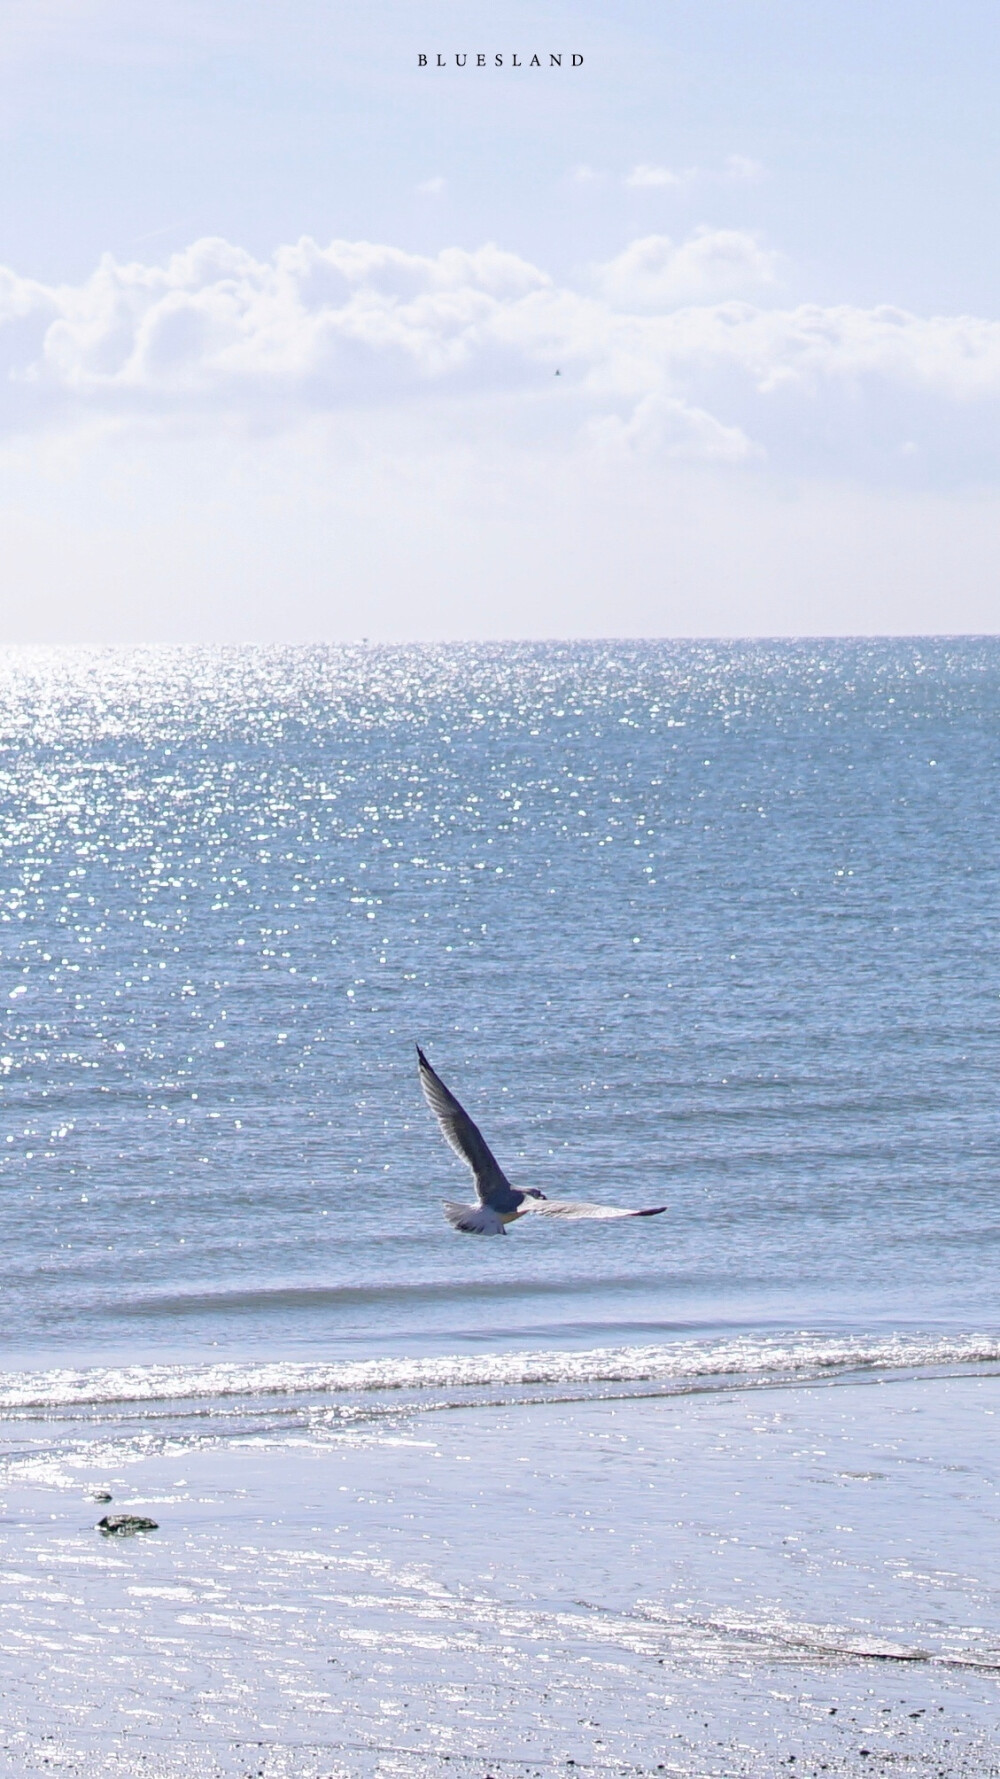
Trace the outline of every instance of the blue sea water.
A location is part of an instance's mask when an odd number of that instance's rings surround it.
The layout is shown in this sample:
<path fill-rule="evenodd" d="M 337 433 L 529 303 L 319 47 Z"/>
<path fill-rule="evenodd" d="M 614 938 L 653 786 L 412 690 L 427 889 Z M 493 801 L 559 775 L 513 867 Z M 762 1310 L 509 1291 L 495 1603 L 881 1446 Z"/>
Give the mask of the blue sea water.
<path fill-rule="evenodd" d="M 983 1560 L 1000 1520 L 997 1115 L 1000 1062 L 1000 639 L 8 653 L 0 658 L 0 1093 L 0 1342 L 0 1666 L 11 1773 L 212 1775 L 344 1774 L 535 1773 L 555 1765 L 772 1778 L 779 1758 L 856 1776 L 874 1750 L 935 1775 L 994 1772 L 1000 1596 Z M 472 1191 L 418 1092 L 415 1041 L 467 1105 L 514 1182 L 558 1196 L 669 1209 L 658 1219 L 562 1226 L 526 1219 L 501 1240 L 455 1235 L 439 1204 Z M 100 1542 L 85 1495 L 96 1486 L 163 1525 L 150 1542 Z M 873 1669 L 915 1663 L 919 1683 Z"/>
<path fill-rule="evenodd" d="M 904 1328 L 980 1334 L 995 1327 L 997 1084 L 1000 1056 L 998 937 L 1000 643 L 974 640 L 15 653 L 3 657 L 0 693 L 3 1295 L 3 1342 L 20 1362 L 227 1354 L 293 1356 L 639 1342 L 683 1332 L 814 1328 L 863 1335 Z M 417 1039 L 468 1106 L 515 1182 L 562 1195 L 670 1207 L 655 1224 L 516 1229 L 503 1241 L 457 1239 L 442 1221 L 439 1202 L 469 1185 L 422 1106 L 413 1065 Z"/>

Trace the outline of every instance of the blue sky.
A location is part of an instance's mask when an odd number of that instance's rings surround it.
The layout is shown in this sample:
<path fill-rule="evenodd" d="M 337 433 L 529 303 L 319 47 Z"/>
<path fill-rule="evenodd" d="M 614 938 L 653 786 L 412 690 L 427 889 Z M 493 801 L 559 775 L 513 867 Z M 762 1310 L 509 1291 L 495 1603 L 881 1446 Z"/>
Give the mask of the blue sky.
<path fill-rule="evenodd" d="M 98 642 L 598 634 L 735 634 L 996 629 L 999 360 L 996 107 L 1000 13 L 989 4 L 726 3 L 597 5 L 226 3 L 135 5 L 129 0 L 8 0 L 0 70 L 6 175 L 0 201 L 5 566 L 0 571 L 0 641 Z M 418 68 L 417 54 L 534 51 L 584 55 L 582 69 Z"/>

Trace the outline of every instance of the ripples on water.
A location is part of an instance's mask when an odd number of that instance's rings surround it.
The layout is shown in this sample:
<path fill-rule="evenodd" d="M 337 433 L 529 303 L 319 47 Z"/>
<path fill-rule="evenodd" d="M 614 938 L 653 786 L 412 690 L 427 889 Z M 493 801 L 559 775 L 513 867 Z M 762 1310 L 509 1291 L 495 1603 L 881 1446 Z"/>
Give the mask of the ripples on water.
<path fill-rule="evenodd" d="M 157 1779 L 221 1773 L 408 1775 L 596 1769 L 734 1776 L 823 1769 L 855 1778 L 882 1758 L 953 1775 L 991 1771 L 1000 1601 L 980 1561 L 995 1526 L 997 912 L 1000 643 L 996 641 L 11 654 L 0 658 L 3 1301 L 0 1630 L 6 1754 L 15 1771 L 121 1775 L 123 1757 Z M 456 1238 L 438 1208 L 465 1184 L 418 1097 L 412 1041 L 425 1042 L 517 1180 L 559 1193 L 671 1206 L 651 1224 L 516 1229 L 503 1242 Z M 146 1541 L 99 1538 L 95 1486 L 160 1523 Z"/>
<path fill-rule="evenodd" d="M 5 1270 L 4 1341 L 28 1363 L 48 1356 L 341 1350 L 647 1341 L 679 1329 L 766 1325 L 983 1327 L 993 1307 L 998 1002 L 996 885 L 1000 644 L 976 640 L 737 645 L 593 644 L 431 648 L 9 653 L 0 660 Z M 620 1230 L 524 1228 L 481 1244 L 451 1235 L 438 1205 L 465 1185 L 418 1099 L 412 1041 L 425 1042 L 517 1181 L 565 1194 L 670 1204 L 669 1218 Z"/>

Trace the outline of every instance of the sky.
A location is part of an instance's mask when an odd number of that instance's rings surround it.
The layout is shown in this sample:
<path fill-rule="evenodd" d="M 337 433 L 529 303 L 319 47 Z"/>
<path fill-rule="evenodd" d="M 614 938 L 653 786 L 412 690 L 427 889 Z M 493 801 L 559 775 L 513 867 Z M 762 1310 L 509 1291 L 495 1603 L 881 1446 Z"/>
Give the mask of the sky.
<path fill-rule="evenodd" d="M 997 140 L 1000 9 L 984 0 L 583 0 L 564 5 L 470 0 L 158 0 L 5 0 L 0 21 L 0 461 L 0 644 L 288 642 L 590 636 L 711 636 L 992 632 L 1000 629 L 1000 157 Z"/>

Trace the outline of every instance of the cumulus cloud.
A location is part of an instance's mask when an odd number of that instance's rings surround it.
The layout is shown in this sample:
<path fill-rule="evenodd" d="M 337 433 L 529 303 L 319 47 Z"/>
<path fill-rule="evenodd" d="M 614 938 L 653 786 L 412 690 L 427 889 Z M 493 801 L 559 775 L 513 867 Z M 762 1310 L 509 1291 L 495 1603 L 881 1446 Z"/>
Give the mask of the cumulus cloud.
<path fill-rule="evenodd" d="M 37 353 L 13 372 L 44 390 L 57 389 L 93 400 L 136 397 L 185 398 L 242 394 L 336 397 L 360 367 L 433 378 L 461 368 L 475 353 L 495 313 L 549 283 L 545 275 L 516 256 L 488 246 L 471 253 L 453 247 L 429 258 L 365 242 L 336 242 L 324 250 L 308 239 L 280 249 L 264 263 L 224 240 L 206 239 L 171 257 L 164 266 L 118 263 L 108 255 L 83 285 L 49 289 L 7 274 L 0 287 L 0 321 L 34 319 L 42 330 Z"/>
<path fill-rule="evenodd" d="M 837 408 L 839 436 L 876 437 L 872 414 L 884 415 L 887 459 L 902 464 L 949 435 L 941 414 L 1000 396 L 1000 322 L 963 316 L 921 317 L 893 307 L 776 305 L 776 256 L 749 232 L 702 228 L 680 244 L 660 235 L 645 236 L 593 271 L 586 286 L 573 285 L 494 245 L 421 256 L 378 243 L 302 240 L 263 260 L 222 239 L 204 239 L 159 264 L 104 259 L 82 283 L 50 286 L 0 269 L 0 371 L 5 371 L 6 430 L 24 432 L 69 416 L 230 421 L 243 415 L 277 430 L 318 415 L 428 403 L 497 418 L 527 439 L 545 432 L 595 449 L 749 463 L 763 446 L 780 457 L 782 436 L 835 435 L 828 418 Z"/>
<path fill-rule="evenodd" d="M 751 441 L 740 427 L 725 425 L 705 410 L 662 391 L 654 391 L 640 399 L 626 418 L 610 415 L 591 424 L 588 437 L 605 453 L 617 455 L 659 455 L 707 462 L 737 464 L 763 455 L 761 449 Z"/>
<path fill-rule="evenodd" d="M 701 228 L 687 241 L 678 246 L 666 235 L 651 235 L 632 242 L 620 255 L 597 269 L 597 280 L 604 295 L 617 307 L 657 311 L 687 302 L 711 302 L 774 283 L 778 257 L 761 246 L 755 236 L 745 231 Z"/>

